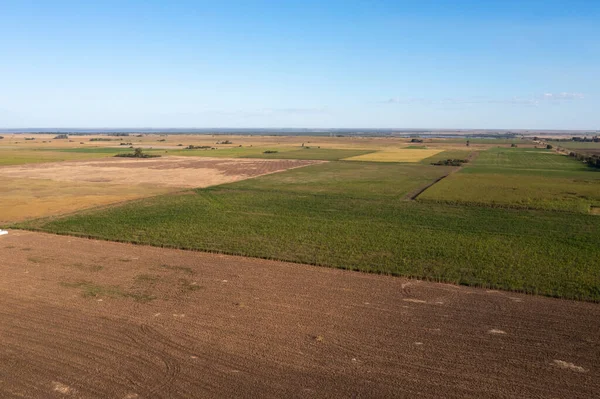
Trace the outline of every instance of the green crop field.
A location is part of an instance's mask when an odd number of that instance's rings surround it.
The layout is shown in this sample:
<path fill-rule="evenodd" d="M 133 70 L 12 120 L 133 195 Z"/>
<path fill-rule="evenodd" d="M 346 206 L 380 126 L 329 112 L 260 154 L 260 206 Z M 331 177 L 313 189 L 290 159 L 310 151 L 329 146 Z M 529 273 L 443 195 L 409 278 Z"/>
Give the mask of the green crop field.
<path fill-rule="evenodd" d="M 244 180 L 224 187 L 255 192 L 284 192 L 292 194 L 319 196 L 324 195 L 329 197 L 338 196 L 346 198 L 389 198 L 398 201 L 411 192 L 435 180 L 449 171 L 449 167 L 430 167 L 424 168 L 417 165 L 373 162 L 366 162 L 359 164 L 349 161 L 340 161 L 306 167 L 262 177 L 258 179 Z"/>
<path fill-rule="evenodd" d="M 98 211 L 90 211 L 55 219 L 42 219 L 19 224 L 17 227 L 112 240 L 269 258 L 356 270 L 406 276 L 478 286 L 498 288 L 567 298 L 600 301 L 600 278 L 599 257 L 600 217 L 574 213 L 533 210 L 516 210 L 411 201 L 405 200 L 406 194 L 446 173 L 446 168 L 419 164 L 412 165 L 359 162 L 331 162 L 216 187 L 194 190 L 191 195 L 165 195 Z"/>
<path fill-rule="evenodd" d="M 133 150 L 127 146 L 120 146 L 118 147 L 87 147 L 71 148 L 49 149 L 41 149 L 38 151 L 50 151 L 66 153 L 87 154 L 99 154 L 112 155 L 125 152 L 130 152 Z"/>
<path fill-rule="evenodd" d="M 461 171 L 448 177 L 427 190 L 419 196 L 419 201 L 517 208 L 531 208 L 588 213 L 594 207 L 600 206 L 600 172 L 572 158 L 543 149 L 495 148 L 480 153 L 474 162 L 465 166 Z"/>
<path fill-rule="evenodd" d="M 433 139 L 432 142 L 453 143 L 461 143 L 465 144 L 467 140 L 471 144 L 494 145 L 504 145 L 509 144 L 524 145 L 528 145 L 533 144 L 533 141 L 529 139 L 513 138 L 446 138 L 444 139 Z"/>
<path fill-rule="evenodd" d="M 50 150 L 28 149 L 24 150 L 6 149 L 0 149 L 0 166 L 21 165 L 33 163 L 54 162 L 81 160 L 93 158 L 97 158 L 106 156 L 106 154 L 98 153 L 84 153 L 66 152 L 56 149 Z"/>
<path fill-rule="evenodd" d="M 566 156 L 558 154 L 550 150 L 529 148 L 492 148 L 488 150 L 480 152 L 476 160 L 465 169 L 465 172 L 476 173 L 511 173 L 522 174 L 537 173 L 541 172 L 546 174 L 556 172 L 587 172 L 588 168 L 584 164 Z"/>
<path fill-rule="evenodd" d="M 247 157 L 252 158 L 283 159 L 294 159 L 317 160 L 338 160 L 355 156 L 368 154 L 375 151 L 369 150 L 341 149 L 328 149 L 312 148 L 303 147 L 305 148 L 296 149 L 275 153 L 266 154 L 263 152 L 253 155 Z"/>
<path fill-rule="evenodd" d="M 419 196 L 419 201 L 435 201 L 449 203 L 482 205 L 518 208 L 534 208 L 588 213 L 592 206 L 600 206 L 600 179 L 592 180 L 583 180 L 563 178 L 520 175 L 457 173 L 436 184 Z"/>
<path fill-rule="evenodd" d="M 227 158 L 251 158 L 274 159 L 328 160 L 334 160 L 371 153 L 374 150 L 337 149 L 306 147 L 226 147 L 228 148 L 206 149 L 195 149 L 191 150 L 182 148 L 170 149 L 144 149 L 144 153 L 176 156 L 222 157 Z M 103 154 L 110 155 L 133 151 L 127 146 L 121 147 L 103 147 L 81 148 L 71 148 L 52 150 L 68 153 Z M 277 152 L 266 153 L 264 151 L 275 151 Z"/>

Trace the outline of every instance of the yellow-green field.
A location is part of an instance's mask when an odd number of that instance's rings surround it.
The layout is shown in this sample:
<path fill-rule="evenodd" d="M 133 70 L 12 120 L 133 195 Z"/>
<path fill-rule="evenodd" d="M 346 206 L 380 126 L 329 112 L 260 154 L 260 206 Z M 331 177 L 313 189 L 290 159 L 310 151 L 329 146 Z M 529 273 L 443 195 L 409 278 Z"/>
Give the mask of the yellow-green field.
<path fill-rule="evenodd" d="M 412 149 L 402 148 L 400 149 L 394 149 L 379 151 L 367 154 L 347 158 L 344 160 L 353 161 L 385 162 L 392 162 L 415 163 L 444 151 L 443 149 Z"/>
<path fill-rule="evenodd" d="M 0 176 L 0 196 L 1 200 L 0 213 L 0 223 L 20 221 L 32 218 L 68 213 L 96 206 L 125 201 L 148 196 L 163 194 L 174 190 L 163 187 L 82 182 L 69 182 L 40 179 L 7 178 Z"/>

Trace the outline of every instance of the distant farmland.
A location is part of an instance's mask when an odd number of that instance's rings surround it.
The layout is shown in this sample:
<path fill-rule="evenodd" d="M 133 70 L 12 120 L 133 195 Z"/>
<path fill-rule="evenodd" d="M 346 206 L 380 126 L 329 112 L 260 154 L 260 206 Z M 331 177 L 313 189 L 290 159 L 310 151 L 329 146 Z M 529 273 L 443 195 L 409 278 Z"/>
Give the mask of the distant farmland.
<path fill-rule="evenodd" d="M 391 274 L 560 297 L 596 301 L 600 301 L 597 239 L 600 235 L 600 218 L 586 214 L 578 207 L 579 201 L 562 198 L 535 185 L 530 188 L 539 197 L 533 202 L 539 210 L 513 210 L 499 208 L 484 196 L 476 205 L 469 199 L 470 192 L 461 185 L 456 191 L 462 201 L 447 198 L 440 202 L 438 187 L 452 187 L 453 182 L 475 178 L 471 191 L 476 192 L 477 183 L 486 182 L 491 188 L 482 189 L 479 194 L 502 199 L 503 184 L 518 184 L 492 178 L 498 174 L 524 180 L 523 187 L 547 174 L 546 178 L 567 179 L 568 190 L 577 190 L 584 196 L 583 186 L 596 184 L 597 175 L 586 171 L 566 157 L 539 150 L 504 148 L 480 152 L 477 161 L 431 187 L 414 202 L 408 199 L 411 192 L 436 180 L 454 168 L 417 164 L 336 161 L 226 185 L 194 190 L 188 195 L 167 195 L 134 202 L 97 212 L 92 211 L 57 219 L 30 221 L 17 227 L 112 240 L 276 259 L 371 272 Z M 546 206 L 545 198 L 554 206 L 559 201 L 567 203 L 562 212 L 554 212 L 552 206 Z M 519 197 L 507 195 L 504 199 L 508 205 L 519 204 Z M 585 183 L 572 182 L 583 177 L 590 173 Z M 515 193 L 522 193 L 525 188 L 516 188 Z"/>
<path fill-rule="evenodd" d="M 573 159 L 545 149 L 495 148 L 481 153 L 477 159 L 459 172 L 440 182 L 419 196 L 419 200 L 449 203 L 478 205 L 500 207 L 542 209 L 589 213 L 592 207 L 600 206 L 600 173 Z"/>

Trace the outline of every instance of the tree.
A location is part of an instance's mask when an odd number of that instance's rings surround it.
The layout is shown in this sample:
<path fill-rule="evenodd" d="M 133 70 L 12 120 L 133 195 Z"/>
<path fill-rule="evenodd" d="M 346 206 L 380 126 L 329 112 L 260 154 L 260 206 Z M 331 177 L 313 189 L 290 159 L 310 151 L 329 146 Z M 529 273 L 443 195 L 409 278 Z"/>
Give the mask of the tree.
<path fill-rule="evenodd" d="M 140 157 L 140 158 L 144 156 L 142 148 L 135 148 L 134 151 L 134 156 L 136 157 Z"/>
<path fill-rule="evenodd" d="M 553 149 L 553 146 L 549 144 L 546 146 L 546 149 Z"/>

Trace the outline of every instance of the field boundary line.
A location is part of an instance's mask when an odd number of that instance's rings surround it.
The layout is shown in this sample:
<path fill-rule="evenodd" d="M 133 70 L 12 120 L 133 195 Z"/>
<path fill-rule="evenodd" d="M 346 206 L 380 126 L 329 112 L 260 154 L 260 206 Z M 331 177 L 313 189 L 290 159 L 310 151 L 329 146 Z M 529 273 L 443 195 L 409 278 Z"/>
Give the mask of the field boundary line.
<path fill-rule="evenodd" d="M 424 192 L 431 187 L 447 177 L 455 173 L 463 168 L 464 164 L 463 165 L 456 167 L 445 174 L 439 177 L 432 182 L 419 189 L 408 194 L 405 197 L 406 200 L 413 201 Z M 470 162 L 474 160 L 477 156 L 479 152 L 472 152 L 467 158 Z"/>
<path fill-rule="evenodd" d="M 469 287 L 479 289 L 491 289 L 528 295 L 550 298 L 562 301 L 575 301 L 585 303 L 600 303 L 600 300 L 594 299 L 585 299 L 574 297 L 562 297 L 557 295 L 541 293 L 523 288 L 510 288 L 497 284 L 481 282 L 469 284 L 463 284 L 455 279 L 449 278 L 425 276 L 414 273 L 388 272 L 375 270 L 364 270 L 354 266 L 342 267 L 324 263 L 300 261 L 280 257 L 249 255 L 234 251 L 206 249 L 164 244 L 158 245 L 133 240 L 111 239 L 100 236 L 96 236 L 74 232 L 57 232 L 47 231 L 37 228 L 19 227 L 10 230 L 50 235 L 72 237 L 94 241 L 114 243 L 130 245 L 138 247 L 147 247 L 192 252 L 216 255 L 223 255 L 238 258 L 242 258 L 259 261 L 274 262 L 281 262 L 293 265 L 300 265 L 318 268 L 324 268 L 346 272 L 369 275 L 389 276 L 391 278 L 402 278 L 410 280 L 452 285 L 458 287 Z"/>
<path fill-rule="evenodd" d="M 429 188 L 447 177 L 454 173 L 461 168 L 459 167 L 458 167 L 439 177 L 432 182 L 417 190 L 417 191 L 410 194 L 406 197 L 407 200 L 412 201 L 416 200 L 419 195 L 420 195 Z"/>

